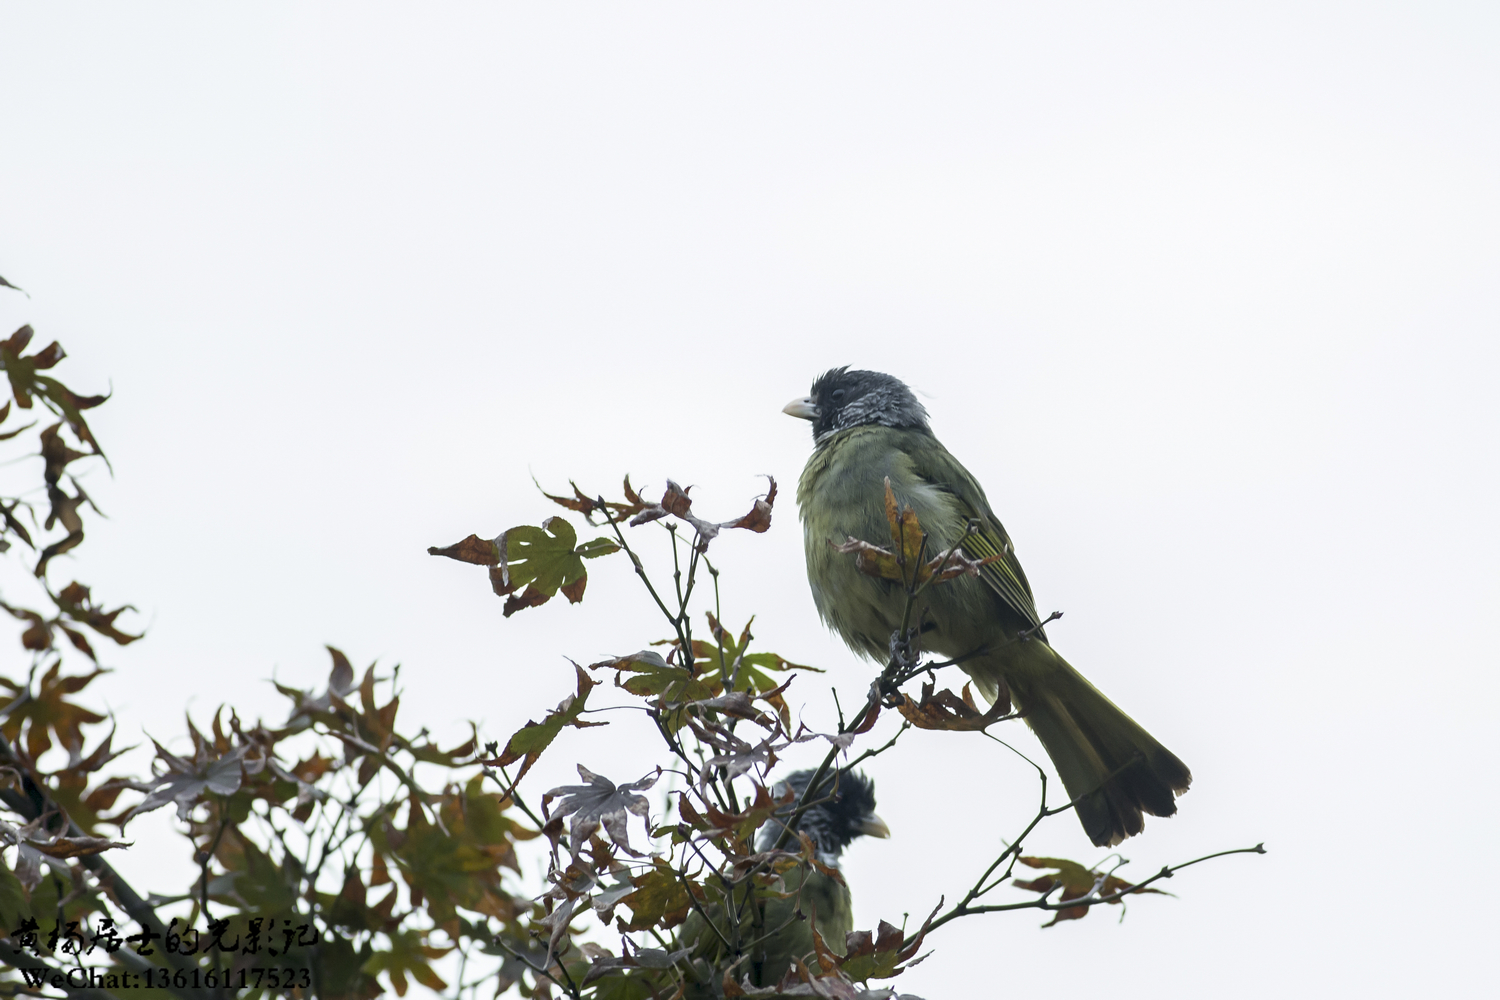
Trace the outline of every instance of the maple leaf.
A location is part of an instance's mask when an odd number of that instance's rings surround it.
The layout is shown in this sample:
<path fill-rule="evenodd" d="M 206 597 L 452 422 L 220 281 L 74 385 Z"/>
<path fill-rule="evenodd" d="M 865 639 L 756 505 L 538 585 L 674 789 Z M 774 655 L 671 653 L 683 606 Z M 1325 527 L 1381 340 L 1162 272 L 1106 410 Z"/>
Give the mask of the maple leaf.
<path fill-rule="evenodd" d="M 702 888 L 690 879 L 685 883 L 664 859 L 653 859 L 653 869 L 631 879 L 636 890 L 621 901 L 631 909 L 633 919 L 623 926 L 628 930 L 639 930 L 651 927 L 669 928 L 681 923 L 686 917 L 691 904 L 689 892 L 701 900 L 705 898 Z"/>
<path fill-rule="evenodd" d="M 175 803 L 180 818 L 186 820 L 197 803 L 206 792 L 228 797 L 239 790 L 243 778 L 242 759 L 251 747 L 241 744 L 223 755 L 214 754 L 205 746 L 200 747 L 192 761 L 176 756 L 153 740 L 157 752 L 156 759 L 165 765 L 165 770 L 151 781 L 129 786 L 148 793 L 142 801 L 124 814 L 117 822 L 121 829 L 132 818 L 170 803 Z"/>
<path fill-rule="evenodd" d="M 1018 888 L 1047 894 L 1061 887 L 1062 891 L 1058 899 L 1060 903 L 1084 899 L 1096 894 L 1105 897 L 1123 893 L 1130 894 L 1148 893 L 1170 895 L 1166 891 L 1150 888 L 1140 888 L 1111 874 L 1103 873 L 1067 859 L 1022 856 L 1019 860 L 1029 867 L 1041 869 L 1050 868 L 1055 871 L 1032 880 L 1014 879 L 1013 884 Z M 1041 926 L 1050 928 L 1061 921 L 1081 919 L 1089 913 L 1092 903 L 1057 910 L 1052 920 Z M 1121 905 L 1124 899 L 1117 898 L 1106 900 L 1111 905 Z"/>
<path fill-rule="evenodd" d="M 542 490 L 544 496 L 563 507 L 582 513 L 590 524 L 598 524 L 592 516 L 597 512 L 604 511 L 608 520 L 625 521 L 653 506 L 641 498 L 631 486 L 628 474 L 624 478 L 623 489 L 626 501 L 622 503 L 587 497 L 575 482 L 570 481 L 569 485 L 573 488 L 574 496 L 569 497 L 554 495 Z"/>
<path fill-rule="evenodd" d="M 559 786 L 545 793 L 542 801 L 544 815 L 548 815 L 548 805 L 554 799 L 560 799 L 554 815 L 558 819 L 570 816 L 569 830 L 575 858 L 589 836 L 602 825 L 612 841 L 633 856 L 642 856 L 630 845 L 627 824 L 628 814 L 646 817 L 649 811 L 649 801 L 638 793 L 653 787 L 660 775 L 660 771 L 636 781 L 619 785 L 579 764 L 576 768 L 586 785 Z"/>
<path fill-rule="evenodd" d="M 658 504 L 647 506 L 629 520 L 630 526 L 638 526 L 670 515 L 692 526 L 697 534 L 696 550 L 701 553 L 706 551 L 710 542 L 725 528 L 743 528 L 759 533 L 768 530 L 771 522 L 772 510 L 777 492 L 777 485 L 773 477 L 767 476 L 770 486 L 767 494 L 755 500 L 751 511 L 738 519 L 721 522 L 712 522 L 701 519 L 691 512 L 692 499 L 689 494 L 692 487 L 683 488 L 669 478 L 662 500 Z"/>
<path fill-rule="evenodd" d="M 924 560 L 926 537 L 913 508 L 897 504 L 888 476 L 884 481 L 885 491 L 884 506 L 893 545 L 888 548 L 850 536 L 845 543 L 828 543 L 840 554 L 854 554 L 857 568 L 866 575 L 899 582 L 912 590 L 930 583 L 942 583 L 962 576 L 977 577 L 982 567 L 1001 560 L 1000 554 L 971 559 L 959 546 L 940 551 Z"/>
<path fill-rule="evenodd" d="M 513 780 L 512 788 L 521 780 L 564 727 L 585 728 L 601 726 L 606 722 L 588 722 L 579 718 L 586 705 L 589 693 L 597 683 L 575 664 L 577 684 L 576 693 L 568 696 L 539 723 L 531 721 L 511 736 L 499 758 L 489 763 L 506 766 L 518 760 L 522 760 L 522 767 Z"/>
<path fill-rule="evenodd" d="M 915 701 L 905 694 L 894 695 L 901 700 L 894 706 L 914 727 L 931 730 L 968 731 L 981 731 L 996 722 L 1006 718 L 1011 706 L 1007 690 L 1002 684 L 996 700 L 988 710 L 979 710 L 967 682 L 960 697 L 945 689 L 934 693 L 935 680 L 923 683 L 920 701 Z"/>
<path fill-rule="evenodd" d="M 19 739 L 24 724 L 26 751 L 34 761 L 52 746 L 52 733 L 62 747 L 81 746 L 85 743 L 82 732 L 83 726 L 104 721 L 104 717 L 69 700 L 67 696 L 81 691 L 106 671 L 99 667 L 85 675 L 62 675 L 60 660 L 55 660 L 37 682 L 35 691 L 25 693 L 9 706 L 2 730 L 9 739 Z"/>
<path fill-rule="evenodd" d="M 617 543 L 606 538 L 596 538 L 579 544 L 572 525 L 562 517 L 545 519 L 540 526 L 523 525 L 512 528 L 490 541 L 472 534 L 449 547 L 429 547 L 429 554 L 490 567 L 491 586 L 496 595 L 506 597 L 503 613 L 506 618 L 523 609 L 544 604 L 560 591 L 572 604 L 581 601 L 587 584 L 587 572 L 583 560 L 599 558 L 619 550 Z"/>

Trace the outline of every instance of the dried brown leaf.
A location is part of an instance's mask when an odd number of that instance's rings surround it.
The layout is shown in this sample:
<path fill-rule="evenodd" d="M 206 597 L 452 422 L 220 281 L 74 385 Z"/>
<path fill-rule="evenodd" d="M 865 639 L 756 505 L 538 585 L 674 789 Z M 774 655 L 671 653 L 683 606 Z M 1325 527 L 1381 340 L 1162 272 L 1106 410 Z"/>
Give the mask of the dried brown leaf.
<path fill-rule="evenodd" d="M 935 681 L 927 681 L 922 688 L 921 699 L 918 703 L 902 693 L 895 696 L 901 700 L 895 705 L 901 714 L 917 728 L 933 730 L 964 731 L 980 731 L 1005 717 L 1010 709 L 1009 697 L 1003 686 L 994 704 L 988 710 L 981 712 L 974 701 L 969 684 L 965 684 L 961 698 L 946 689 L 934 693 Z"/>
<path fill-rule="evenodd" d="M 495 566 L 500 562 L 500 550 L 496 540 L 482 539 L 473 533 L 459 542 L 446 547 L 428 547 L 429 555 L 445 556 L 460 561 L 478 565 Z"/>

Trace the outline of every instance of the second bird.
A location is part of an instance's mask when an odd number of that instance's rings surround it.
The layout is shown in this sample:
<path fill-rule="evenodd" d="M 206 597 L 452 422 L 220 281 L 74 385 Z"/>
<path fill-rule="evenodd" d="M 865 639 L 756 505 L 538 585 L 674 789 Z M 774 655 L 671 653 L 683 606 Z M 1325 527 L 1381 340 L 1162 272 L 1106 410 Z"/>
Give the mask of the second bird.
<path fill-rule="evenodd" d="M 759 932 L 745 925 L 751 920 L 742 889 L 737 896 L 737 920 L 730 921 L 722 899 L 688 915 L 679 937 L 704 962 L 699 971 L 722 967 L 728 954 L 726 944 L 738 937 L 758 942 L 749 946 L 751 962 L 738 964 L 739 976 L 749 975 L 755 985 L 774 986 L 799 961 L 816 965 L 814 926 L 830 949 L 844 955 L 847 934 L 854 929 L 852 899 L 848 884 L 803 863 L 782 873 L 784 892 L 766 899 Z M 842 851 L 861 836 L 889 837 L 889 829 L 875 812 L 874 788 L 869 778 L 843 768 L 822 785 L 813 804 L 804 811 L 793 830 L 808 836 L 823 867 L 837 869 Z M 757 850 L 772 851 L 784 828 L 783 814 L 793 811 L 789 805 L 761 827 Z M 815 772 L 804 769 L 791 775 L 772 790 L 777 797 L 791 791 L 800 802 Z M 700 988 L 686 992 L 689 998 L 714 995 Z M 716 985 L 720 980 L 707 975 L 707 986 Z M 712 920 L 717 930 L 711 931 L 704 916 Z M 798 851 L 796 841 L 786 849 Z"/>
<path fill-rule="evenodd" d="M 890 535 L 884 508 L 884 481 L 888 478 L 897 501 L 913 509 L 929 539 L 926 552 L 937 552 L 959 544 L 972 558 L 999 557 L 981 569 L 979 578 L 962 577 L 921 592 L 922 646 L 955 659 L 992 701 L 1002 683 L 1053 761 L 1088 836 L 1098 846 L 1114 845 L 1144 829 L 1143 813 L 1167 817 L 1176 811 L 1175 797 L 1191 784 L 1189 769 L 1054 651 L 1046 640 L 1029 586 L 1006 533 L 978 482 L 942 445 L 929 429 L 926 411 L 903 382 L 886 374 L 840 368 L 818 377 L 809 395 L 789 403 L 784 412 L 812 422 L 815 448 L 798 485 L 809 581 L 819 614 L 851 648 L 881 663 L 888 658 L 891 635 L 901 623 L 907 593 L 898 583 L 861 574 L 851 556 L 837 553 L 832 545 L 854 538 L 878 542 Z M 965 536 L 967 526 L 977 518 L 978 532 Z"/>

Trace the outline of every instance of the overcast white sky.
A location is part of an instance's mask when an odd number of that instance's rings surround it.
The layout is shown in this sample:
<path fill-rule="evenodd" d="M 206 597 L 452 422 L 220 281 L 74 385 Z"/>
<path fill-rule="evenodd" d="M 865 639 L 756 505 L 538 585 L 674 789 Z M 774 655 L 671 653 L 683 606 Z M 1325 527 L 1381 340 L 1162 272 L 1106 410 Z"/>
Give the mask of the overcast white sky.
<path fill-rule="evenodd" d="M 532 485 L 688 482 L 709 514 L 738 516 L 770 472 L 786 486 L 771 533 L 716 542 L 732 624 L 754 611 L 762 647 L 826 667 L 849 703 L 870 672 L 822 630 L 806 590 L 792 488 L 811 445 L 806 425 L 778 412 L 827 366 L 850 364 L 893 372 L 924 392 L 939 437 L 982 480 L 1015 541 L 1059 649 L 1194 769 L 1179 815 L 1124 845 L 1134 872 L 1263 839 L 1273 853 L 1206 864 L 1174 880 L 1176 893 L 1042 932 L 1033 913 L 961 920 L 937 935 L 938 954 L 898 983 L 928 998 L 1108 989 L 1115 997 L 1413 996 L 1475 987 L 1498 933 L 1487 891 L 1497 807 L 1497 363 L 1500 359 L 1500 9 L 1491 4 L 355 5 L 2 5 L 0 19 L 0 273 L 32 294 L 0 296 L 0 321 L 64 342 L 69 385 L 116 394 L 93 423 L 117 470 L 86 481 L 104 511 L 69 573 L 139 607 L 149 638 L 108 658 L 118 670 L 95 688 L 130 736 L 176 737 L 184 708 L 206 717 L 221 700 L 281 718 L 269 677 L 309 687 L 327 676 L 326 641 L 357 662 L 403 663 L 403 718 L 453 736 L 473 717 L 498 739 L 570 689 L 568 662 L 633 651 L 662 632 L 622 562 L 596 564 L 587 600 L 503 619 L 480 571 L 425 555 L 425 548 L 552 514 Z M 1033 810 L 1033 780 L 1003 750 L 975 736 L 921 733 L 870 768 L 893 840 L 857 844 L 845 861 L 862 925 L 949 899 Z M 569 734 L 536 771 L 535 789 L 565 778 L 576 760 L 624 781 L 655 757 L 620 728 Z M 178 859 L 147 839 L 120 867 L 165 892 Z M 1073 820 L 1057 819 L 1033 840 L 1037 853 L 1097 858 Z M 826 680 L 801 680 L 810 722 L 825 721 Z"/>

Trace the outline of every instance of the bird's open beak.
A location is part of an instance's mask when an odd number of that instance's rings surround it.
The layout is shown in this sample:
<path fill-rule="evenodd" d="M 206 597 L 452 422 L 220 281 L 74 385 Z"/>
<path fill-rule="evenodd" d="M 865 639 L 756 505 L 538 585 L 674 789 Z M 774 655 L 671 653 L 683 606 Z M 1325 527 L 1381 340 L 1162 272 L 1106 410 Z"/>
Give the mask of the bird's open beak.
<path fill-rule="evenodd" d="M 860 835 L 885 839 L 891 837 L 891 831 L 885 822 L 878 815 L 871 814 L 862 820 L 859 829 Z"/>
<path fill-rule="evenodd" d="M 818 407 L 812 397 L 802 397 L 792 401 L 783 408 L 783 412 L 795 417 L 811 421 L 817 420 L 819 413 Z"/>

